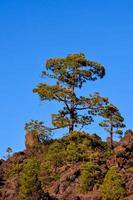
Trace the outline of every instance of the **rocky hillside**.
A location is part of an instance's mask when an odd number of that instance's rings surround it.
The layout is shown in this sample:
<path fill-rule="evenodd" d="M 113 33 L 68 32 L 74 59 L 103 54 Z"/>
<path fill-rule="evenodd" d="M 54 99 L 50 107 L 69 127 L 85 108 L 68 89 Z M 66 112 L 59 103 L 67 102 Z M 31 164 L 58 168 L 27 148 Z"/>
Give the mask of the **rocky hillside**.
<path fill-rule="evenodd" d="M 126 132 L 124 137 L 118 142 L 114 142 L 114 149 L 111 151 L 110 145 L 110 141 L 108 138 L 107 142 L 103 142 L 100 137 L 95 134 L 91 135 L 83 132 L 75 132 L 62 138 L 63 139 L 50 140 L 43 144 L 40 144 L 34 134 L 30 133 L 26 134 L 26 149 L 22 152 L 15 153 L 13 156 L 6 160 L 0 160 L 0 200 L 19 200 L 23 199 L 28 200 L 69 200 L 125 200 L 123 199 L 133 200 L 133 132 L 130 130 Z"/>

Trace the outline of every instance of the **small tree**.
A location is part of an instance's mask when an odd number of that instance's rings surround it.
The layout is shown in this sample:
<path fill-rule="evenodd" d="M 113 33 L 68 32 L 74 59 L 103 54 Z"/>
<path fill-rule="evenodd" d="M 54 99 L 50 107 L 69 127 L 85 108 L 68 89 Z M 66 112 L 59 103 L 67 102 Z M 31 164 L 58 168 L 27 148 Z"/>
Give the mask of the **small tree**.
<path fill-rule="evenodd" d="M 106 130 L 106 131 L 110 133 L 111 143 L 111 147 L 113 150 L 113 134 L 115 134 L 122 135 L 123 133 L 121 129 L 125 127 L 124 120 L 124 119 L 120 113 L 117 107 L 111 104 L 109 105 L 108 105 L 103 109 L 101 111 L 101 116 L 105 119 L 100 123 L 98 124 Z"/>
<path fill-rule="evenodd" d="M 38 136 L 39 141 L 43 143 L 44 142 L 48 140 L 50 138 L 51 134 L 51 130 L 44 125 L 44 122 L 37 120 L 32 120 L 28 122 L 24 125 L 26 126 L 24 127 L 27 132 L 36 132 Z"/>
<path fill-rule="evenodd" d="M 77 54 L 69 54 L 66 58 L 62 58 L 48 59 L 46 63 L 46 69 L 42 72 L 42 76 L 50 78 L 55 80 L 55 84 L 51 85 L 44 83 L 39 84 L 33 91 L 39 95 L 42 101 L 49 101 L 54 100 L 63 103 L 64 107 L 55 114 L 52 115 L 52 123 L 55 129 L 66 127 L 69 127 L 69 132 L 72 132 L 77 125 L 83 127 L 90 124 L 93 120 L 93 116 L 99 113 L 100 108 L 107 103 L 107 99 L 102 97 L 97 93 L 88 97 L 78 96 L 77 89 L 81 89 L 84 83 L 88 81 L 95 81 L 99 78 L 102 79 L 105 74 L 105 69 L 102 65 L 92 61 L 86 59 L 83 53 Z"/>
<path fill-rule="evenodd" d="M 100 188 L 100 193 L 103 200 L 125 200 L 125 193 L 124 182 L 122 177 L 115 166 L 112 166 L 108 171 L 103 182 L 103 183 Z"/>
<path fill-rule="evenodd" d="M 13 152 L 12 148 L 10 147 L 9 146 L 6 150 L 6 154 L 5 158 L 8 159 L 12 156 Z"/>

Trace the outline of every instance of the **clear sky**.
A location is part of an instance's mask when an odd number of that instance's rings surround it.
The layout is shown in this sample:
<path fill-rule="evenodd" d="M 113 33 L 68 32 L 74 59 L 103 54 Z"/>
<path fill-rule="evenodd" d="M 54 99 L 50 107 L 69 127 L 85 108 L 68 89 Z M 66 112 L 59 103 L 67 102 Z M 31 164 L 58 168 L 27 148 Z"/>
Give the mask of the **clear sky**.
<path fill-rule="evenodd" d="M 11 146 L 15 152 L 24 149 L 24 139 L 25 135 L 24 126 L 25 122 L 31 119 L 36 119 L 43 120 L 49 123 L 50 114 L 58 108 L 53 105 L 46 105 L 40 102 L 38 97 L 31 91 L 41 80 L 40 76 L 47 58 L 54 57 L 61 57 L 65 56 L 69 53 L 73 53 L 84 52 L 87 58 L 102 63 L 106 69 L 106 77 L 102 80 L 96 82 L 87 86 L 86 90 L 86 94 L 90 93 L 94 91 L 98 91 L 104 96 L 109 97 L 110 101 L 119 107 L 122 114 L 125 118 L 127 129 L 132 129 L 133 125 L 132 121 L 133 115 L 133 88 L 132 84 L 133 74 L 133 1 L 131 0 L 55 0 L 0 0 L 0 158 L 4 155 L 7 147 Z M 101 128 L 95 127 L 91 128 L 88 127 L 88 131 L 97 132 L 104 140 L 107 135 Z M 59 136 L 56 132 L 57 138 Z"/>

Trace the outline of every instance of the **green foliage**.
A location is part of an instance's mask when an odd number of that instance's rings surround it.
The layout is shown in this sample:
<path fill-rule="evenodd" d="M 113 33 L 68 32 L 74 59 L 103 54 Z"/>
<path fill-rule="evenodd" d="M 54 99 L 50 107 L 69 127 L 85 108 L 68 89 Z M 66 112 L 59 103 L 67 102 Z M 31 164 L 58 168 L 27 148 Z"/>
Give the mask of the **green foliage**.
<path fill-rule="evenodd" d="M 44 122 L 37 120 L 32 120 L 28 122 L 24 125 L 26 126 L 24 127 L 27 132 L 31 132 L 35 134 L 36 132 L 36 135 L 41 143 L 43 143 L 49 140 L 51 135 L 51 130 L 44 125 Z"/>
<path fill-rule="evenodd" d="M 96 164 L 92 162 L 85 162 L 87 163 L 83 163 L 81 167 L 82 167 L 81 171 L 80 180 L 80 192 L 82 193 L 86 193 L 88 191 L 92 190 L 94 186 L 99 184 L 100 182 L 99 178 L 101 173 L 101 171 L 100 167 Z"/>
<path fill-rule="evenodd" d="M 65 58 L 59 58 L 51 59 L 47 60 L 46 67 L 46 69 L 47 71 L 43 71 L 43 74 L 53 78 L 55 78 L 61 82 L 65 82 L 66 84 L 73 85 L 76 87 L 81 87 L 83 83 L 89 80 L 93 81 L 98 79 L 99 78 L 103 78 L 105 74 L 105 70 L 103 66 L 97 63 L 86 59 L 84 54 L 82 53 L 78 53 L 80 54 L 70 54 Z M 47 73 L 48 70 L 52 72 L 53 73 Z"/>
<path fill-rule="evenodd" d="M 94 81 L 99 78 L 103 78 L 105 74 L 105 70 L 102 65 L 92 61 L 86 59 L 83 53 L 77 54 L 69 54 L 66 58 L 62 58 L 48 59 L 46 63 L 46 69 L 42 72 L 43 76 L 54 79 L 55 81 L 54 85 L 49 85 L 45 83 L 39 84 L 32 92 L 37 93 L 42 101 L 49 101 L 54 100 L 63 103 L 63 107 L 56 114 L 52 114 L 52 119 L 53 129 L 68 127 L 71 133 L 78 125 L 82 128 L 87 125 L 93 122 L 93 117 L 99 113 L 102 106 L 104 106 L 108 103 L 108 99 L 100 96 L 99 93 L 96 93 L 87 97 L 79 96 L 77 94 L 77 89 L 81 89 L 84 83 L 88 81 Z"/>
<path fill-rule="evenodd" d="M 20 186 L 19 195 L 20 199 L 24 199 L 33 192 L 37 190 L 40 186 L 40 183 L 38 179 L 39 174 L 40 170 L 40 162 L 38 160 L 34 159 L 28 159 L 24 161 L 23 165 L 23 169 L 21 173 L 19 178 L 20 182 Z"/>
<path fill-rule="evenodd" d="M 114 166 L 112 166 L 108 171 L 103 182 L 103 183 L 100 188 L 100 193 L 103 200 L 125 200 L 125 195 L 124 182 L 122 178 L 122 177 L 118 171 L 118 169 Z"/>

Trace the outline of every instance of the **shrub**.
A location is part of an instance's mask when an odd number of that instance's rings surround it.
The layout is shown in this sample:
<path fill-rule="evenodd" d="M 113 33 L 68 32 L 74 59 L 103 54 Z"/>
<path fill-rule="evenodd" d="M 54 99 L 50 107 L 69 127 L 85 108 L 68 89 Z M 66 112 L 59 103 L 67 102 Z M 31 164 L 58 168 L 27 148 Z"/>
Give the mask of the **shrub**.
<path fill-rule="evenodd" d="M 28 159 L 24 162 L 23 167 L 23 169 L 21 174 L 20 177 L 19 182 L 20 180 L 20 188 L 19 195 L 20 199 L 23 199 L 28 196 L 33 192 L 37 190 L 39 188 L 40 184 L 39 179 L 38 181 L 38 177 L 40 169 L 40 162 L 38 160 L 34 159 Z"/>
<path fill-rule="evenodd" d="M 83 163 L 81 167 L 80 183 L 80 192 L 82 193 L 86 193 L 88 191 L 92 190 L 94 186 L 95 185 L 99 184 L 99 179 L 101 172 L 101 171 L 100 167 L 96 164 L 92 162 L 85 162 L 87 163 Z"/>
<path fill-rule="evenodd" d="M 103 182 L 103 183 L 100 188 L 100 194 L 103 200 L 124 200 L 125 198 L 124 199 L 125 194 L 125 190 L 123 185 L 124 183 L 122 178 L 120 174 L 115 166 L 112 166 L 108 171 Z"/>

